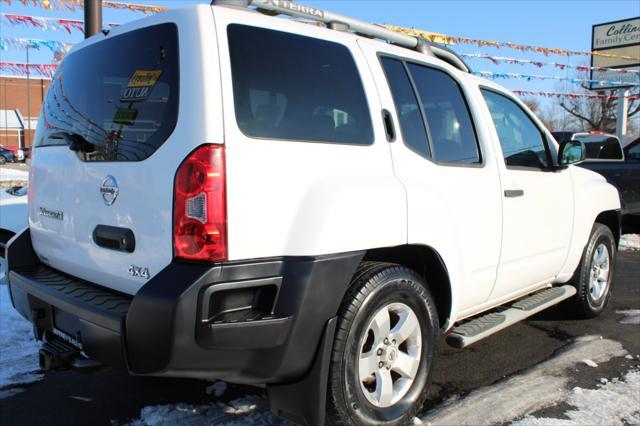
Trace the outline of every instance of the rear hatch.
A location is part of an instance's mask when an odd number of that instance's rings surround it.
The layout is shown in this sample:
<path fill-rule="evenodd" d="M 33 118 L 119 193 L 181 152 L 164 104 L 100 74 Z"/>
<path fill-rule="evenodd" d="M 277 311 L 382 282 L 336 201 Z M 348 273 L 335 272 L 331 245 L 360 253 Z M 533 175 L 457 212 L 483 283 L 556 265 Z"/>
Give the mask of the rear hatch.
<path fill-rule="evenodd" d="M 172 232 L 173 184 L 176 169 L 187 153 L 203 141 L 193 141 L 191 146 L 182 139 L 192 136 L 188 131 L 180 135 L 180 128 L 195 128 L 200 116 L 177 127 L 180 90 L 180 69 L 178 27 L 175 23 L 165 22 L 107 36 L 102 40 L 77 49 L 65 58 L 52 81 L 45 100 L 34 141 L 36 146 L 30 174 L 29 219 L 34 249 L 44 263 L 77 277 L 133 295 L 150 278 L 170 263 L 173 257 Z"/>

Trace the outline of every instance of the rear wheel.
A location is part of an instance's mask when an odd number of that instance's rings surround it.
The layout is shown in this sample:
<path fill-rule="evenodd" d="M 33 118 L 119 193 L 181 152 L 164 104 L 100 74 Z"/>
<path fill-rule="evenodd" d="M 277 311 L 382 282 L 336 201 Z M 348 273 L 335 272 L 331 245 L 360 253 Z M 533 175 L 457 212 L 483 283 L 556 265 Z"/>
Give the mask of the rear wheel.
<path fill-rule="evenodd" d="M 328 420 L 330 424 L 409 424 L 423 404 L 430 384 L 430 373 L 436 352 L 436 347 L 439 328 L 435 304 L 423 280 L 410 269 L 398 265 L 375 262 L 364 262 L 357 271 L 340 310 L 329 375 Z"/>
<path fill-rule="evenodd" d="M 571 282 L 577 289 L 577 294 L 567 302 L 567 306 L 573 315 L 579 318 L 592 318 L 597 316 L 603 311 L 611 296 L 611 288 L 616 257 L 616 247 L 615 240 L 611 231 L 607 226 L 596 223 L 593 228 L 589 241 L 584 251 L 580 264 L 573 277 Z"/>
<path fill-rule="evenodd" d="M 0 165 L 2 165 L 6 163 L 7 162 L 7 158 L 1 155 L 0 156 Z"/>

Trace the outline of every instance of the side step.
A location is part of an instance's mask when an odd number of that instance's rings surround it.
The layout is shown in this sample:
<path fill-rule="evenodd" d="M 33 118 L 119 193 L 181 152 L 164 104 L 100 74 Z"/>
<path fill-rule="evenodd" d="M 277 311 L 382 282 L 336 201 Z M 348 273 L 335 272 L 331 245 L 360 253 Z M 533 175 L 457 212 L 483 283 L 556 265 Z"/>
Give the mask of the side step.
<path fill-rule="evenodd" d="M 566 285 L 558 287 L 554 287 L 543 290 L 521 299 L 515 302 L 510 305 L 506 305 L 503 310 L 496 312 L 492 312 L 470 320 L 453 328 L 446 338 L 446 342 L 452 347 L 460 349 L 470 345 L 495 333 L 527 318 L 576 294 L 576 288 L 570 285 Z"/>

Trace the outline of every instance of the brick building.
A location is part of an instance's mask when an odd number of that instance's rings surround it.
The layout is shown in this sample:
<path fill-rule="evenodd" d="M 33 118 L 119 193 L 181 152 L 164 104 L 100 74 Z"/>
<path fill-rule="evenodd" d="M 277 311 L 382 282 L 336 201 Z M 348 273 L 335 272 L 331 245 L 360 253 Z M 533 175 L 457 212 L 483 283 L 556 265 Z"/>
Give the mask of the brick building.
<path fill-rule="evenodd" d="M 0 80 L 0 108 L 3 112 L 0 122 L 0 144 L 8 146 L 15 146 L 19 143 L 19 147 L 27 147 L 31 145 L 40 109 L 51 79 L 31 77 L 28 81 L 25 77 L 3 76 Z M 3 111 L 14 112 L 19 118 L 20 125 L 16 128 L 15 120 L 2 118 L 11 115 Z"/>

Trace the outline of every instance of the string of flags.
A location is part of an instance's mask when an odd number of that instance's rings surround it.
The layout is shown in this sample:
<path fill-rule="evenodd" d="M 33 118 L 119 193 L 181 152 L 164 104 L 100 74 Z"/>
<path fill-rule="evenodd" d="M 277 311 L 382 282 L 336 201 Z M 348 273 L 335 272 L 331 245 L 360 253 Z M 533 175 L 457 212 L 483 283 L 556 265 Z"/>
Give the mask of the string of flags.
<path fill-rule="evenodd" d="M 517 90 L 510 90 L 519 96 L 537 96 L 551 98 L 567 98 L 572 100 L 580 98 L 603 99 L 617 99 L 622 98 L 622 96 L 616 95 L 609 95 L 586 93 L 578 93 L 556 92 L 539 91 Z M 633 95 L 627 97 L 629 101 L 633 100 L 640 99 L 640 95 Z"/>
<path fill-rule="evenodd" d="M 38 28 L 44 31 L 47 30 L 60 30 L 65 31 L 70 34 L 74 30 L 84 33 L 84 20 L 51 18 L 35 16 L 20 15 L 0 13 L 0 16 L 13 27 L 18 26 L 29 26 Z M 105 26 L 112 27 L 116 27 L 120 24 L 106 23 Z"/>
<path fill-rule="evenodd" d="M 483 40 L 431 33 L 420 29 L 400 27 L 391 25 L 382 25 L 387 29 L 412 36 L 424 38 L 433 42 L 438 42 L 440 38 L 444 44 L 455 44 L 459 43 L 468 44 L 474 44 L 481 48 L 485 46 L 497 48 L 506 47 L 524 52 L 529 51 L 539 53 L 547 56 L 551 54 L 562 56 L 578 56 L 576 55 L 596 56 L 621 59 L 638 62 L 640 58 L 632 56 L 610 54 L 599 51 L 586 51 L 568 50 L 529 45 L 524 45 L 511 42 L 506 42 Z"/>
<path fill-rule="evenodd" d="M 32 5 L 41 7 L 50 10 L 62 10 L 75 11 L 83 8 L 84 4 L 82 0 L 0 0 L 11 5 L 13 1 L 18 2 L 26 6 Z M 141 12 L 145 14 L 155 14 L 166 10 L 169 8 L 158 6 L 109 1 L 103 1 L 103 7 L 123 10 L 126 9 L 136 12 Z"/>
<path fill-rule="evenodd" d="M 62 51 L 67 52 L 73 45 L 73 43 L 68 43 L 56 40 L 31 39 L 29 38 L 12 38 L 4 37 L 0 39 L 0 50 L 6 51 L 10 49 L 14 49 L 23 50 L 29 48 L 39 50 L 42 48 L 46 48 L 50 50 L 54 53 Z"/>
<path fill-rule="evenodd" d="M 576 78 L 571 78 L 547 75 L 532 75 L 516 73 L 508 73 L 485 71 L 474 71 L 473 74 L 483 77 L 493 79 L 515 79 L 527 81 L 536 80 L 546 80 L 567 81 L 577 85 L 586 84 L 596 84 L 606 86 L 639 86 L 640 84 L 618 81 L 606 81 Z"/>
<path fill-rule="evenodd" d="M 8 62 L 0 62 L 0 71 L 6 71 L 14 74 L 25 75 L 38 74 L 50 78 L 53 76 L 58 66 L 57 64 L 32 64 Z M 588 93 L 578 93 L 556 92 L 541 91 L 519 90 L 510 90 L 518 96 L 537 96 L 551 98 L 560 98 L 575 99 L 579 98 L 602 99 L 618 99 L 622 96 Z M 640 94 L 628 96 L 629 101 L 640 99 Z"/>
<path fill-rule="evenodd" d="M 583 66 L 579 66 L 554 62 L 534 61 L 534 60 L 510 58 L 508 57 L 492 56 L 487 54 L 473 53 L 461 53 L 460 56 L 467 58 L 472 58 L 485 59 L 497 64 L 505 63 L 509 64 L 532 65 L 538 68 L 546 66 L 552 66 L 561 70 L 568 68 L 577 70 L 578 72 L 587 73 L 591 70 L 602 72 L 617 72 L 623 74 L 634 73 L 639 74 L 640 70 L 628 69 L 622 69 L 601 67 Z"/>
<path fill-rule="evenodd" d="M 16 75 L 25 76 L 29 76 L 33 74 L 38 74 L 38 75 L 50 78 L 53 76 L 58 66 L 57 64 L 32 64 L 8 62 L 0 62 L 0 71 L 7 72 Z"/>

